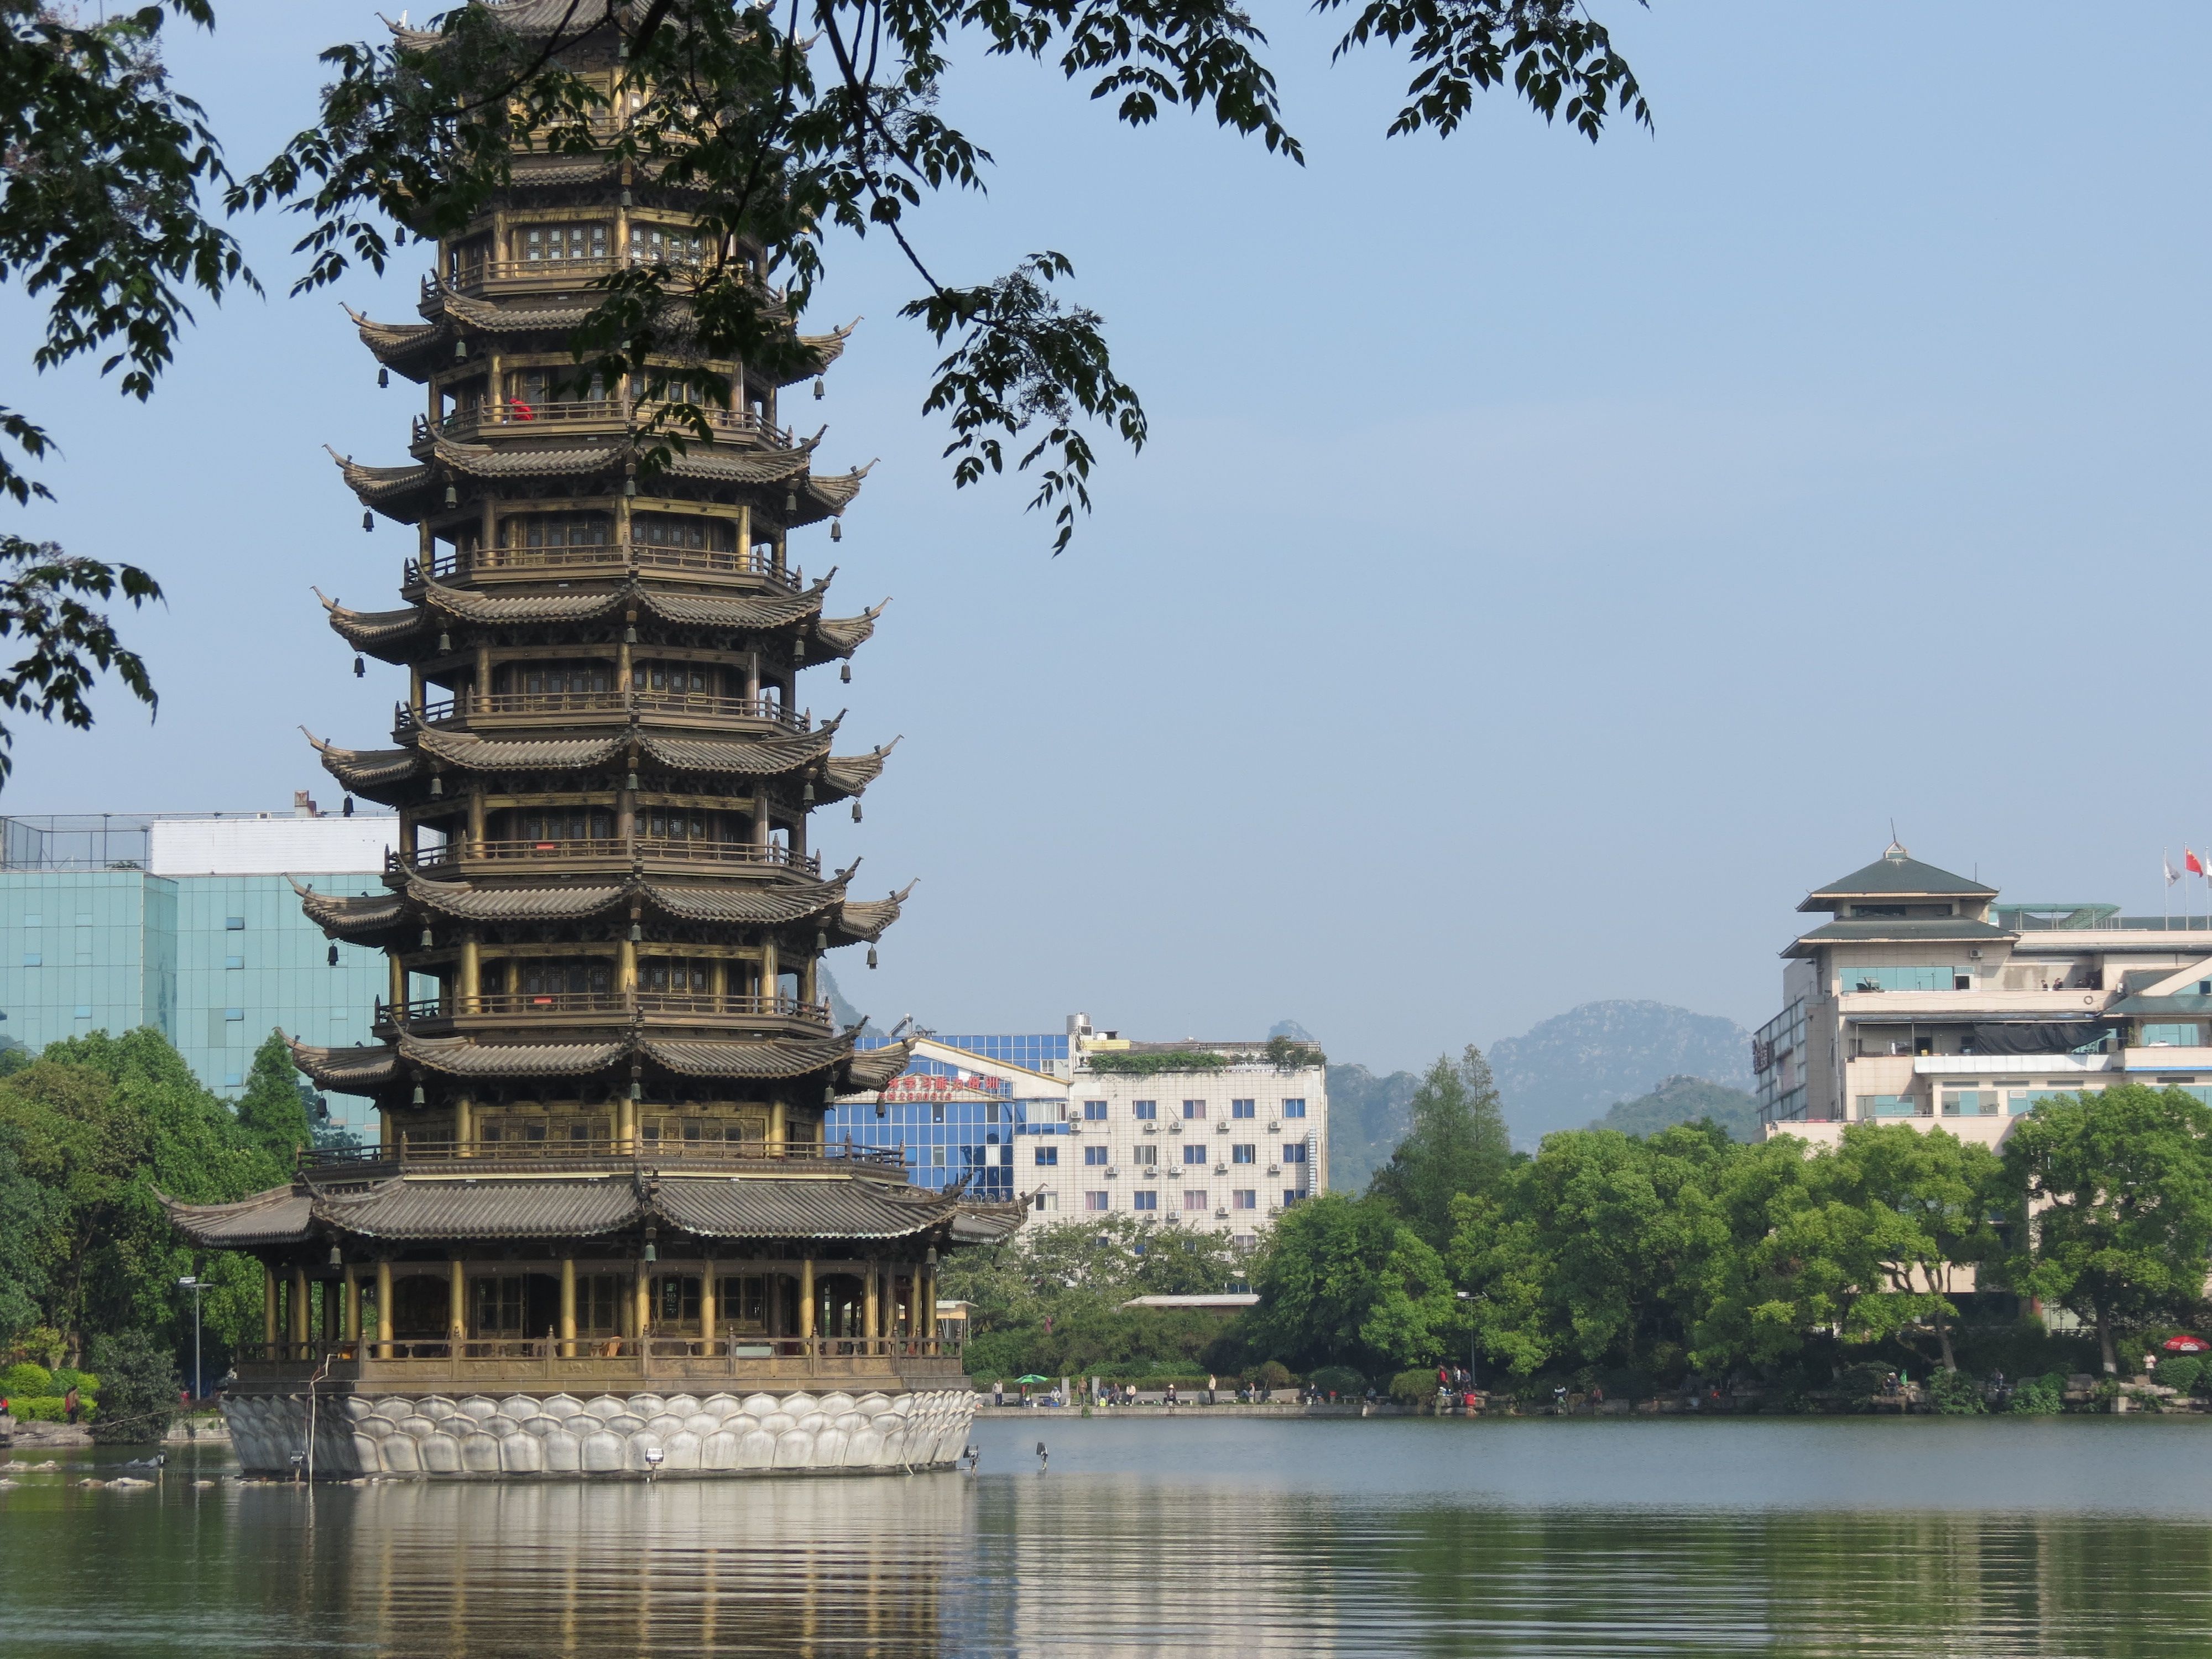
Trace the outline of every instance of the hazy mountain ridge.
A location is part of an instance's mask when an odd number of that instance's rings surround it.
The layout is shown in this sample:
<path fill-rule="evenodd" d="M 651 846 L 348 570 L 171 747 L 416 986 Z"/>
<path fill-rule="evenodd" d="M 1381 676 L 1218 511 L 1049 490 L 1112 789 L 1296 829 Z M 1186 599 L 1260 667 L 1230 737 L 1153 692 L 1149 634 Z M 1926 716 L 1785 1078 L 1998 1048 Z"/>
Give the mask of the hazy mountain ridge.
<path fill-rule="evenodd" d="M 1723 1128 L 1736 1140 L 1748 1142 L 1759 1139 L 1755 1097 L 1748 1092 L 1696 1077 L 1679 1075 L 1664 1079 L 1648 1093 L 1638 1098 L 1618 1102 L 1602 1116 L 1588 1126 L 1642 1137 L 1673 1126 L 1707 1117 Z"/>
<path fill-rule="evenodd" d="M 1362 1064 L 1331 1065 L 1327 1068 L 1329 1105 L 1329 1184 L 1331 1190 L 1352 1192 L 1364 1191 L 1373 1171 L 1385 1163 L 1410 1126 L 1410 1102 L 1419 1084 L 1419 1075 L 1402 1070 L 1379 1078 Z"/>
<path fill-rule="evenodd" d="M 1522 1036 L 1499 1040 L 1487 1051 L 1516 1146 L 1532 1149 L 1548 1132 L 1584 1126 L 1621 1103 L 1632 1103 L 1655 1091 L 1655 1080 L 1690 1077 L 1742 1091 L 1750 1086 L 1749 1033 L 1733 1021 L 1646 1000 L 1588 1003 L 1537 1024 Z"/>

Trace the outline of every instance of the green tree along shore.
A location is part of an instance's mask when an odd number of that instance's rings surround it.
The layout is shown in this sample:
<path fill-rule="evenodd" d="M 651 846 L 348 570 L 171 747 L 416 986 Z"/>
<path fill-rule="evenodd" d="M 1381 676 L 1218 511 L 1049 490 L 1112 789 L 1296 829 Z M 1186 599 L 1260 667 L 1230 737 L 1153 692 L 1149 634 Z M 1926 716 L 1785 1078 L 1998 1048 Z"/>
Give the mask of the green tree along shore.
<path fill-rule="evenodd" d="M 1533 1397 L 1597 1386 L 1616 1399 L 1747 1382 L 1779 1406 L 1869 1392 L 1890 1369 L 1930 1380 L 1939 1402 L 1980 1410 L 1983 1392 L 1966 1378 L 1999 1370 L 2020 1382 L 2014 1409 L 2057 1409 L 2059 1373 L 2138 1370 L 2146 1345 L 2202 1319 L 2212 1236 L 2212 1112 L 2186 1093 L 2134 1085 L 2046 1101 L 2014 1127 L 2002 1156 L 1934 1127 L 1851 1123 L 1832 1149 L 1788 1138 L 1745 1144 L 1709 1121 L 1637 1136 L 1603 1127 L 1553 1133 L 1534 1155 L 1511 1153 L 1487 1066 L 1474 1049 L 1431 1066 L 1413 1103 L 1411 1131 L 1361 1194 L 1322 1194 L 1287 1212 L 1254 1255 L 1240 1259 L 1213 1241 L 1115 1218 L 1027 1230 L 997 1251 L 948 1270 L 944 1290 L 972 1302 L 971 1370 L 977 1376 L 1100 1374 L 1116 1380 L 1253 1374 L 1264 1364 L 1308 1376 L 1327 1368 L 1400 1392 L 1474 1357 L 1485 1387 Z M 1145 1291 L 1246 1288 L 1261 1301 L 1235 1319 L 1122 1306 Z M 2079 1331 L 2053 1334 L 2028 1298 L 2079 1320 Z M 2197 1367 L 2169 1364 L 2166 1379 L 2187 1386 Z"/>
<path fill-rule="evenodd" d="M 227 1370 L 231 1345 L 258 1333 L 261 1315 L 260 1274 L 251 1259 L 223 1252 L 197 1255 L 178 1240 L 161 1210 L 156 1192 L 195 1203 L 230 1200 L 289 1179 L 296 1149 L 313 1139 L 305 1097 L 285 1043 L 274 1033 L 257 1052 L 246 1087 L 234 1109 L 207 1091 L 160 1033 L 143 1028 L 118 1037 L 100 1033 L 54 1043 L 33 1058 L 20 1049 L 0 1054 L 0 1361 L 15 1398 L 34 1394 L 36 1373 L 54 1374 L 55 1393 L 87 1366 L 106 1382 L 101 1416 L 117 1423 L 115 1389 L 131 1395 L 134 1417 L 161 1401 L 173 1407 L 177 1375 L 189 1368 L 192 1345 L 191 1299 L 175 1282 L 186 1274 L 199 1275 L 206 1376 L 212 1380 Z"/>
<path fill-rule="evenodd" d="M 1488 1067 L 1472 1048 L 1430 1066 L 1413 1098 L 1410 1130 L 1359 1194 L 1326 1194 L 1296 1206 L 1251 1254 L 1218 1236 L 1117 1214 L 1024 1229 L 1006 1245 L 949 1259 L 939 1292 L 971 1304 L 969 1369 L 978 1379 L 1097 1375 L 1120 1381 L 1294 1376 L 1415 1393 L 1437 1366 L 1477 1361 L 1485 1386 L 1533 1396 L 1601 1385 L 1614 1398 L 1754 1381 L 1773 1402 L 1862 1393 L 1890 1368 L 1931 1379 L 1938 1397 L 1977 1408 L 1981 1392 L 1959 1379 L 2001 1369 L 2019 1382 L 2014 1409 L 2057 1409 L 2059 1372 L 2136 1370 L 2146 1345 L 2207 1316 L 2203 1290 L 2212 1243 L 2212 1111 L 2185 1092 L 2134 1085 L 2046 1100 L 2014 1125 L 2002 1155 L 1935 1128 L 1853 1123 L 1832 1149 L 1788 1138 L 1745 1144 L 1708 1121 L 1638 1136 L 1601 1127 L 1551 1134 L 1533 1156 L 1511 1152 Z M 103 1418 L 126 1388 L 137 1414 L 154 1410 L 190 1358 L 191 1307 L 177 1279 L 201 1277 L 208 1376 L 218 1376 L 260 1321 L 259 1275 L 246 1257 L 193 1254 L 174 1239 L 155 1194 L 220 1202 L 283 1182 L 313 1135 L 304 1092 L 280 1036 L 264 1042 L 234 1108 L 207 1091 L 157 1032 L 143 1030 L 0 1054 L 0 1384 L 19 1398 L 100 1376 Z M 1138 1296 L 1250 1290 L 1260 1300 L 1240 1315 L 1126 1306 Z M 2055 1335 L 2027 1312 L 2029 1298 L 2075 1316 L 2079 1330 Z M 2163 1377 L 2185 1387 L 2196 1366 L 2168 1364 Z"/>

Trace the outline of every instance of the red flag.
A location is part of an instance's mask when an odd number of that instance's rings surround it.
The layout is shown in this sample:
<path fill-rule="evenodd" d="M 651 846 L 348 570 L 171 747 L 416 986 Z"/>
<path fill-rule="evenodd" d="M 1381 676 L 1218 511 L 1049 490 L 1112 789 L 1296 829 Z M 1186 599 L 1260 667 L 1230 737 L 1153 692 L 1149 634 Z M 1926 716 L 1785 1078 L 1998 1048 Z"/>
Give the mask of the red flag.
<path fill-rule="evenodd" d="M 2201 876 L 2205 874 L 2205 866 L 2192 850 L 2185 847 L 2185 867 L 2188 872 Z"/>
<path fill-rule="evenodd" d="M 526 422 L 533 421 L 535 417 L 533 407 L 518 398 L 509 399 L 509 406 L 517 420 Z"/>

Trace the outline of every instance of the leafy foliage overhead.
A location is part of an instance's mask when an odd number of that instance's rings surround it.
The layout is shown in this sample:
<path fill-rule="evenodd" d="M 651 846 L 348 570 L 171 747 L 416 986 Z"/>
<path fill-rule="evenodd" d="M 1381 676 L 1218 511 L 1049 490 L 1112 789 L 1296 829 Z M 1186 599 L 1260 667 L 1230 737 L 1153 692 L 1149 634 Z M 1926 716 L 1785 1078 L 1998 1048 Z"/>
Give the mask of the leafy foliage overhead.
<path fill-rule="evenodd" d="M 635 265 L 600 279 L 600 302 L 575 337 L 581 373 L 613 378 L 644 367 L 679 331 L 706 356 L 787 368 L 796 348 L 789 329 L 823 281 L 834 235 L 890 237 L 921 289 L 902 309 L 946 349 L 923 403 L 951 428 L 945 453 L 961 487 L 1007 470 L 1036 472 L 1031 508 L 1053 509 L 1057 552 L 1088 501 L 1095 425 L 1140 448 L 1148 429 L 1137 392 L 1114 371 L 1101 317 L 1062 296 L 1074 268 L 1062 253 L 1039 250 L 994 278 L 955 279 L 921 246 L 918 211 L 940 192 L 982 190 L 991 152 L 939 114 L 957 48 L 1035 63 L 1139 127 L 1176 107 L 1200 113 L 1297 163 L 1304 149 L 1284 123 L 1262 33 L 1246 11 L 1219 0 L 800 0 L 738 8 L 724 0 L 573 0 L 548 38 L 508 29 L 495 8 L 469 4 L 443 15 L 436 33 L 332 47 L 321 119 L 229 196 L 236 206 L 285 201 L 310 216 L 302 288 L 330 283 L 358 261 L 381 271 L 399 240 L 454 234 L 507 183 L 518 141 L 557 154 L 607 153 L 633 178 L 691 193 L 710 253 L 701 266 Z M 1374 0 L 1351 19 L 1338 54 L 1380 40 L 1405 47 L 1415 69 L 1393 132 L 1455 131 L 1480 90 L 1508 84 L 1536 110 L 1595 139 L 1615 112 L 1650 124 L 1643 92 L 1603 27 L 1572 0 Z M 655 413 L 656 458 L 710 430 L 702 408 L 680 403 Z M 617 35 L 611 82 L 587 62 Z M 729 387 L 707 382 L 705 396 L 726 404 Z"/>

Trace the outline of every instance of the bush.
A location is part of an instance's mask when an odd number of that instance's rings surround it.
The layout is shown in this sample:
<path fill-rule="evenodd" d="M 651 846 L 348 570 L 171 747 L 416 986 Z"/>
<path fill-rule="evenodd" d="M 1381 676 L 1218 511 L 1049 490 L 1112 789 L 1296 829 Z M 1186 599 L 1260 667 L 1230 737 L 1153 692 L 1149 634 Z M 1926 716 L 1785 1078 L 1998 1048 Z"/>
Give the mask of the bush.
<path fill-rule="evenodd" d="M 1927 1395 L 1939 1414 L 1982 1414 L 1987 1410 L 1982 1382 L 1963 1372 L 1937 1370 L 1927 1383 Z"/>
<path fill-rule="evenodd" d="M 1310 1373 L 1307 1379 L 1309 1385 L 1324 1393 L 1334 1392 L 1341 1398 L 1358 1398 L 1363 1395 L 1367 1386 L 1365 1378 L 1351 1368 L 1341 1366 L 1324 1366 Z"/>
<path fill-rule="evenodd" d="M 180 1384 L 170 1353 L 142 1331 L 99 1339 L 93 1356 L 102 1381 L 101 1412 L 94 1427 L 94 1439 L 103 1443 L 143 1444 L 161 1443 L 176 1417 Z"/>
<path fill-rule="evenodd" d="M 2199 1357 L 2192 1355 L 2177 1355 L 2161 1360 L 2153 1376 L 2156 1382 L 2172 1388 L 2183 1395 L 2188 1395 L 2195 1389 L 2204 1370 L 2204 1362 Z"/>
<path fill-rule="evenodd" d="M 48 1392 L 64 1394 L 73 1387 L 87 1396 L 96 1393 L 100 1385 L 100 1378 L 94 1373 L 64 1367 L 53 1370 L 52 1387 Z"/>
<path fill-rule="evenodd" d="M 0 1395 L 13 1398 L 19 1396 L 41 1396 L 59 1392 L 52 1373 L 45 1367 L 32 1362 L 24 1362 L 9 1366 L 0 1373 Z"/>
<path fill-rule="evenodd" d="M 1251 1378 L 1255 1387 L 1270 1390 L 1290 1387 L 1293 1382 L 1292 1374 L 1279 1361 L 1271 1359 L 1260 1365 Z"/>
<path fill-rule="evenodd" d="M 64 1398 L 59 1395 L 10 1397 L 10 1412 L 19 1421 L 61 1422 L 65 1420 Z M 79 1420 L 88 1423 L 95 1416 L 96 1407 L 88 1401 L 83 1403 Z"/>
<path fill-rule="evenodd" d="M 2008 1409 L 2014 1413 L 2046 1415 L 2059 1414 L 2063 1409 L 2064 1374 L 2054 1372 L 2021 1383 L 2014 1388 Z"/>
<path fill-rule="evenodd" d="M 1391 1378 L 1388 1391 L 1392 1400 L 1408 1406 L 1424 1405 L 1433 1401 L 1439 1385 L 1434 1368 L 1402 1370 Z"/>

